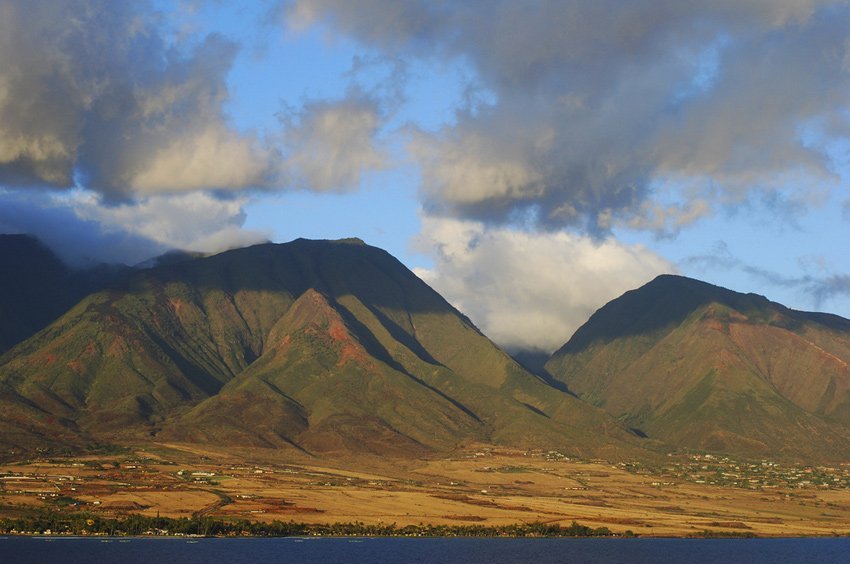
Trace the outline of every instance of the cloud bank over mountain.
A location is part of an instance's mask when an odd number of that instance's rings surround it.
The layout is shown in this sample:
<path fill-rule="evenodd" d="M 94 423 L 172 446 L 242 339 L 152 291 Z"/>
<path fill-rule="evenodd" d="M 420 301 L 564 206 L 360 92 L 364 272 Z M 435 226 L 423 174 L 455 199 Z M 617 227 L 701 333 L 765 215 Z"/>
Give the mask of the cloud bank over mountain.
<path fill-rule="evenodd" d="M 711 2 L 592 0 L 489 1 L 479 2 L 296 0 L 283 3 L 286 23 L 299 28 L 322 25 L 388 57 L 460 67 L 468 72 L 467 95 L 451 118 L 435 128 L 412 123 L 408 130 L 407 154 L 419 165 L 424 227 L 417 248 L 436 257 L 434 269 L 419 271 L 498 342 L 513 348 L 550 348 L 598 306 L 661 272 L 677 268 L 649 250 L 616 241 L 615 234 L 631 230 L 671 239 L 690 226 L 749 202 L 773 202 L 764 208 L 779 222 L 829 201 L 846 180 L 846 141 L 850 132 L 850 11 L 847 2 L 746 0 Z M 818 301 L 844 294 L 846 277 L 838 271 L 825 278 L 800 278 L 794 287 Z M 776 286 L 778 277 L 758 277 L 758 282 Z"/>
<path fill-rule="evenodd" d="M 425 249 L 437 248 L 435 266 L 431 269 L 417 269 L 416 273 L 465 313 L 494 341 L 511 351 L 536 350 L 550 353 L 562 345 L 595 310 L 626 291 L 642 285 L 659 274 L 676 270 L 671 264 L 644 247 L 624 245 L 611 239 L 603 242 L 568 233 L 544 234 L 501 228 L 487 228 L 480 222 L 430 218 L 423 221 L 423 232 L 417 243 Z"/>

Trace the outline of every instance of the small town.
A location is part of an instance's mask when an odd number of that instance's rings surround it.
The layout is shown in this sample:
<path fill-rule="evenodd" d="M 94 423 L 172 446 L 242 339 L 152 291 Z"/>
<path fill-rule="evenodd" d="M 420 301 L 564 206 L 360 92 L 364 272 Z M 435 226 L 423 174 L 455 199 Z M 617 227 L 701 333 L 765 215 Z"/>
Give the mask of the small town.
<path fill-rule="evenodd" d="M 658 477 L 660 481 L 652 483 L 659 485 L 671 485 L 676 479 L 706 485 L 753 489 L 844 489 L 850 487 L 850 464 L 826 466 L 797 465 L 768 460 L 752 461 L 743 461 L 725 456 L 706 454 L 694 454 L 686 456 L 679 456 L 676 461 L 658 468 L 636 462 L 626 463 L 618 463 L 617 466 L 632 472 Z"/>
<path fill-rule="evenodd" d="M 659 487 L 676 485 L 680 482 L 756 490 L 761 489 L 850 489 L 850 463 L 828 466 L 805 465 L 767 460 L 743 460 L 723 455 L 701 453 L 697 454 L 669 454 L 667 464 L 634 461 L 617 463 L 613 466 L 631 473 L 653 478 L 650 485 Z M 608 464 L 601 460 L 579 460 L 553 450 L 546 451 L 532 450 L 521 452 L 521 456 L 543 459 L 554 462 L 563 461 L 581 463 Z M 486 458 L 495 452 L 506 453 L 502 450 L 483 449 L 467 455 L 472 458 Z M 499 471 L 516 471 L 523 467 L 519 465 Z"/>

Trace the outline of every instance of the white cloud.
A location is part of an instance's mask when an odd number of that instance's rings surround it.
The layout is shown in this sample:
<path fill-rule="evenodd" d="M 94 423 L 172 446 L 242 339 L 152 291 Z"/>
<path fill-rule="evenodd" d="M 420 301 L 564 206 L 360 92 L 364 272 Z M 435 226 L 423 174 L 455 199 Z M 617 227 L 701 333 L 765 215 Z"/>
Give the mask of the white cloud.
<path fill-rule="evenodd" d="M 76 192 L 67 202 L 80 220 L 97 222 L 105 232 L 128 233 L 170 248 L 204 252 L 216 252 L 266 241 L 271 234 L 243 229 L 245 218 L 243 208 L 248 200 L 244 197 L 228 199 L 218 198 L 207 193 L 197 191 L 184 194 L 151 196 L 132 203 L 116 205 L 105 205 L 96 195 L 86 192 Z"/>
<path fill-rule="evenodd" d="M 490 201 L 506 200 L 513 202 L 533 199 L 540 196 L 545 189 L 543 175 L 528 163 L 526 158 L 518 158 L 514 150 L 505 149 L 503 140 L 492 136 L 475 133 L 455 137 L 452 130 L 445 130 L 441 136 L 418 131 L 414 133 L 409 147 L 411 152 L 422 165 L 424 176 L 423 186 L 428 198 L 453 205 L 467 205 Z"/>
<path fill-rule="evenodd" d="M 359 188 L 362 173 L 369 170 L 378 170 L 387 166 L 388 158 L 377 142 L 377 137 L 384 120 L 379 101 L 353 89 L 344 99 L 336 101 L 309 101 L 300 111 L 284 116 L 284 145 L 286 152 L 285 173 L 297 186 L 320 191 L 343 191 Z"/>
<path fill-rule="evenodd" d="M 70 0 L 59 3 L 42 0 L 5 0 L 0 7 L 0 181 L 8 186 L 49 185 L 66 188 L 79 183 L 114 200 L 144 194 L 201 189 L 235 189 L 268 185 L 276 157 L 256 136 L 238 132 L 229 127 L 222 107 L 229 97 L 226 79 L 238 47 L 215 34 L 200 39 L 192 49 L 170 39 L 157 13 L 148 2 L 117 3 L 106 0 Z"/>
<path fill-rule="evenodd" d="M 148 165 L 130 179 L 130 187 L 141 193 L 150 193 L 214 188 L 231 190 L 249 187 L 265 186 L 271 177 L 270 163 L 274 158 L 271 148 L 261 148 L 258 143 L 236 136 L 219 124 L 211 124 L 182 136 L 178 136 L 152 154 Z"/>
<path fill-rule="evenodd" d="M 79 190 L 61 194 L 38 191 L 11 191 L 0 189 L 0 233 L 28 233 L 40 239 L 70 264 L 86 266 L 96 263 L 122 263 L 132 265 L 174 249 L 213 253 L 267 241 L 272 237 L 269 233 L 244 228 L 246 197 L 223 199 L 204 192 L 152 196 L 118 205 L 108 205 L 95 193 Z"/>
<path fill-rule="evenodd" d="M 417 249 L 434 254 L 437 260 L 433 269 L 417 269 L 417 274 L 466 314 L 493 340 L 510 350 L 535 349 L 550 352 L 565 343 L 576 329 L 597 309 L 612 299 L 651 280 L 658 274 L 675 271 L 670 263 L 641 246 L 628 246 L 612 240 L 600 241 L 564 232 L 548 233 L 532 233 L 505 228 L 488 228 L 478 222 L 424 217 L 422 233 L 417 240 Z"/>

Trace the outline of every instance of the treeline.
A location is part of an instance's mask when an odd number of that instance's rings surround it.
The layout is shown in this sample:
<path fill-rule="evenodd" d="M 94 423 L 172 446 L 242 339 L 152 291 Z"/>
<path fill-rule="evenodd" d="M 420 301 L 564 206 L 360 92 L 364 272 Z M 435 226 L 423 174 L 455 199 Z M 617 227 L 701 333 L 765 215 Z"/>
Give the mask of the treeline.
<path fill-rule="evenodd" d="M 253 522 L 245 520 L 219 520 L 207 517 L 180 518 L 152 517 L 134 514 L 123 518 L 107 518 L 97 515 L 82 513 L 44 512 L 26 517 L 0 519 L 0 534 L 62 534 L 85 535 L 138 536 L 148 535 L 161 536 L 250 536 L 273 537 L 302 536 L 389 536 L 456 537 L 600 537 L 617 536 L 606 527 L 593 528 L 573 522 L 570 526 L 564 527 L 557 524 L 541 523 L 516 524 L 496 526 L 472 525 L 444 525 L 422 524 L 399 527 L 395 524 L 367 524 L 360 522 L 349 523 L 315 524 L 275 521 L 271 522 Z"/>

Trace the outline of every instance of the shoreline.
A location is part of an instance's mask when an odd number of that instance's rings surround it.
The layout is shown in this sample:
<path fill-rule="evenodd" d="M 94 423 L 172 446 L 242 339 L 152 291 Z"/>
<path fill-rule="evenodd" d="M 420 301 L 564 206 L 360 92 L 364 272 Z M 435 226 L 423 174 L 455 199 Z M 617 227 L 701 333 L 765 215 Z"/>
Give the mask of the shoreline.
<path fill-rule="evenodd" d="M 282 536 L 260 535 L 143 535 L 104 535 L 17 533 L 0 534 L 0 541 L 11 539 L 26 538 L 49 541 L 62 540 L 99 540 L 107 542 L 137 540 L 180 540 L 193 541 L 219 539 L 243 539 L 247 540 L 268 539 L 315 540 L 334 539 L 362 539 L 366 540 L 379 539 L 469 539 L 496 540 L 538 539 L 560 540 L 570 539 L 581 540 L 680 540 L 805 540 L 850 539 L 850 535 L 787 536 L 731 535 L 702 535 L 681 536 L 659 535 L 655 536 L 645 535 L 626 536 L 622 535 L 596 536 L 515 536 L 500 535 L 496 536 L 432 535 L 364 535 L 360 534 L 344 535 L 300 535 Z"/>
<path fill-rule="evenodd" d="M 0 520 L 0 541 L 6 538 L 61 539 L 183 539 L 188 540 L 211 539 L 256 539 L 287 538 L 304 540 L 334 538 L 344 539 L 417 538 L 562 539 L 765 539 L 811 539 L 850 538 L 850 535 L 833 534 L 811 535 L 767 535 L 750 532 L 732 532 L 704 530 L 686 535 L 652 534 L 637 534 L 631 531 L 620 533 L 603 528 L 593 528 L 574 522 L 567 527 L 542 523 L 520 523 L 503 526 L 445 526 L 424 524 L 399 527 L 394 524 L 377 527 L 360 523 L 330 523 L 324 524 L 289 522 L 259 522 L 207 519 L 190 519 L 153 518 L 135 514 L 122 519 L 98 519 L 97 526 L 109 527 L 110 531 L 98 530 L 89 532 L 79 529 L 73 530 L 72 520 L 56 521 L 69 514 L 47 514 L 38 517 Z M 153 519 L 170 528 L 146 529 L 141 532 L 122 532 L 121 528 L 128 524 L 148 524 Z M 53 526 L 67 527 L 65 531 L 46 529 L 37 532 L 28 527 L 18 527 L 28 521 L 30 526 L 45 518 L 52 518 Z M 219 533 L 169 532 L 181 526 L 190 528 L 199 527 Z M 88 515 L 80 514 L 73 522 L 83 518 L 93 521 Z M 12 521 L 17 523 L 10 527 Z"/>

